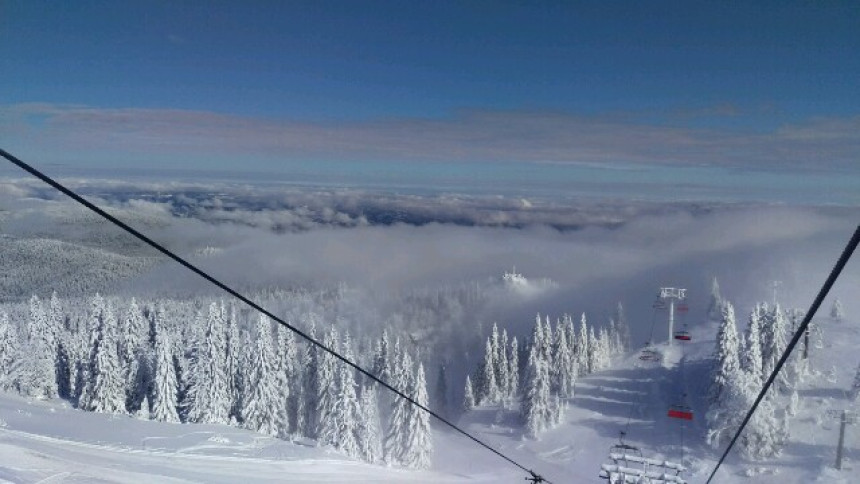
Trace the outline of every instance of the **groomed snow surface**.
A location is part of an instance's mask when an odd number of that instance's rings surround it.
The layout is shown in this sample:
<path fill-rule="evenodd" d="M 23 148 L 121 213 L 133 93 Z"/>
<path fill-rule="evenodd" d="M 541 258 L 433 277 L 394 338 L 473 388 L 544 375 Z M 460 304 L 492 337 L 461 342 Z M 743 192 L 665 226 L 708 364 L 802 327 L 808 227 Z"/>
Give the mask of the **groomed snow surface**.
<path fill-rule="evenodd" d="M 447 429 L 435 426 L 433 466 L 429 471 L 414 471 L 371 465 L 352 460 L 307 441 L 286 442 L 228 426 L 160 423 L 79 411 L 57 402 L 34 401 L 3 392 L 0 396 L 0 480 L 11 482 L 468 482 L 523 482 L 525 474 L 486 450 Z M 678 461 L 690 469 L 684 477 L 691 483 L 704 482 L 720 453 L 704 444 L 705 386 L 717 326 L 704 325 L 692 330 L 693 341 L 665 348 L 662 363 L 643 363 L 635 352 L 609 369 L 580 380 L 561 425 L 540 435 L 540 440 L 524 439 L 516 410 L 482 406 L 463 416 L 459 423 L 507 454 L 555 482 L 601 482 L 597 475 L 621 429 L 627 431 L 626 443 L 640 447 L 646 457 Z M 812 348 L 812 367 L 817 374 L 799 385 L 800 411 L 791 421 L 791 439 L 778 458 L 760 462 L 746 461 L 733 453 L 714 481 L 720 483 L 753 482 L 770 483 L 816 482 L 839 483 L 858 482 L 858 426 L 849 426 L 842 472 L 833 468 L 839 423 L 826 412 L 851 407 L 848 394 L 858 362 L 857 348 L 860 343 L 860 330 L 855 323 L 820 318 L 824 336 L 824 348 Z M 684 392 L 696 418 L 691 423 L 666 417 L 669 406 L 680 401 Z"/>

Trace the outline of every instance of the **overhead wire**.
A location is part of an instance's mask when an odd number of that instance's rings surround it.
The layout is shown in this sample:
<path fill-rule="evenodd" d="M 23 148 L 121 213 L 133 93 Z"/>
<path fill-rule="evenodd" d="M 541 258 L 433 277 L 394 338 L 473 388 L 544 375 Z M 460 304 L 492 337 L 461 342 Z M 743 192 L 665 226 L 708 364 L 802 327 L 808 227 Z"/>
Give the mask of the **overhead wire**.
<path fill-rule="evenodd" d="M 860 240 L 860 226 L 859 224 L 845 248 L 806 314 L 802 322 L 795 332 L 792 338 L 762 388 L 730 442 L 707 479 L 706 484 L 710 483 L 723 463 L 761 402 L 800 339 L 805 332 L 812 319 L 855 250 Z"/>
<path fill-rule="evenodd" d="M 525 479 L 535 482 L 551 482 L 540 475 L 476 437 L 378 377 L 310 336 L 298 328 L 290 324 L 173 252 L 87 200 L 72 190 L 25 162 L 0 148 L 0 154 L 10 162 L 45 183 L 49 185 L 130 234 L 229 294 L 290 330 L 318 348 L 328 353 L 343 363 L 351 367 L 360 373 L 431 416 L 440 422 L 519 469 L 530 475 Z"/>

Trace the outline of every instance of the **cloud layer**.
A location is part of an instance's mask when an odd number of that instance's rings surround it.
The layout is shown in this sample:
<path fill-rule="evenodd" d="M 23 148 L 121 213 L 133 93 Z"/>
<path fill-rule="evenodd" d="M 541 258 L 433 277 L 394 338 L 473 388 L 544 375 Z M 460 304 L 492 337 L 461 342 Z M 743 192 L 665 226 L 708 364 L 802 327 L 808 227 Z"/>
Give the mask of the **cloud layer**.
<path fill-rule="evenodd" d="M 307 160 L 391 160 L 401 162 L 510 162 L 595 164 L 599 166 L 619 166 L 643 164 L 712 165 L 756 169 L 782 169 L 857 172 L 857 160 L 860 155 L 860 117 L 818 118 L 786 123 L 765 132 L 742 131 L 718 126 L 696 127 L 683 120 L 703 116 L 699 112 L 654 119 L 641 116 L 578 115 L 558 112 L 465 110 L 442 119 L 410 118 L 320 122 L 245 117 L 211 112 L 164 109 L 112 109 L 50 104 L 20 104 L 0 107 L 0 134 L 5 141 L 38 142 L 56 150 L 70 150 L 73 155 L 112 154 L 146 154 L 152 156 L 254 156 L 284 161 Z M 734 109 L 709 109 L 707 117 L 738 116 Z"/>

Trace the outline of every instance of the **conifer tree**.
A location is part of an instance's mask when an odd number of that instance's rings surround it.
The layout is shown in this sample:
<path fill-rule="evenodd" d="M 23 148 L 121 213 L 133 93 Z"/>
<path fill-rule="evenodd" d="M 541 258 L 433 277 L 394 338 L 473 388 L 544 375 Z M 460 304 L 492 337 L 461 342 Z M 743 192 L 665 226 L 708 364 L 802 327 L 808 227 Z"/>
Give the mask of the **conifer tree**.
<path fill-rule="evenodd" d="M 191 362 L 189 368 L 187 401 L 188 417 L 192 422 L 205 423 L 228 423 L 231 403 L 229 393 L 226 369 L 226 349 L 224 327 L 219 307 L 214 302 L 210 304 L 208 318 L 202 319 L 206 322 L 203 331 L 198 331 Z M 242 406 L 247 406 L 245 401 Z"/>
<path fill-rule="evenodd" d="M 628 351 L 631 347 L 631 338 L 629 326 L 627 321 L 622 303 L 619 301 L 616 307 L 616 311 L 614 317 L 620 337 L 622 345 L 622 351 Z"/>
<path fill-rule="evenodd" d="M 153 387 L 154 398 L 151 415 L 153 419 L 166 422 L 179 422 L 177 392 L 178 386 L 174 364 L 173 349 L 167 329 L 156 327 L 156 340 L 155 379 Z"/>
<path fill-rule="evenodd" d="M 380 427 L 376 394 L 376 387 L 372 385 L 362 387 L 360 399 L 361 418 L 359 419 L 357 433 L 359 440 L 359 447 L 363 460 L 370 463 L 377 463 L 381 460 L 380 437 Z"/>
<path fill-rule="evenodd" d="M 718 405 L 722 402 L 724 391 L 731 380 L 740 379 L 739 340 L 736 326 L 734 308 L 731 303 L 725 302 L 722 306 L 722 318 L 717 337 L 714 357 L 715 365 L 712 371 L 709 399 L 712 405 Z"/>
<path fill-rule="evenodd" d="M 122 379 L 118 348 L 117 320 L 111 304 L 109 302 L 104 309 L 104 314 L 92 339 L 96 342 L 92 347 L 89 376 L 90 376 L 87 404 L 86 410 L 104 413 L 126 413 L 125 399 L 126 393 L 124 383 Z"/>
<path fill-rule="evenodd" d="M 706 417 L 706 421 L 708 428 L 707 439 L 709 443 L 715 447 L 722 445 L 722 440 L 733 433 L 740 424 L 740 420 L 745 412 L 748 396 L 751 391 L 753 379 L 747 377 L 747 373 L 740 369 L 739 344 L 733 306 L 728 302 L 723 302 L 722 307 L 722 319 L 717 337 L 714 357 L 715 361 L 710 380 L 709 399 L 710 405 Z"/>
<path fill-rule="evenodd" d="M 509 374 L 510 368 L 509 360 L 507 352 L 508 342 L 508 335 L 506 329 L 503 328 L 497 349 L 496 364 L 495 368 L 497 385 L 499 391 L 500 401 L 505 400 L 510 394 L 510 378 Z"/>
<path fill-rule="evenodd" d="M 391 368 L 389 363 L 390 357 L 390 341 L 387 328 L 385 328 L 378 342 L 374 353 L 373 374 L 385 382 L 389 382 L 391 376 L 389 372 Z"/>
<path fill-rule="evenodd" d="M 335 423 L 334 427 L 335 435 L 333 446 L 348 456 L 359 457 L 363 454 L 359 444 L 360 439 L 358 433 L 360 425 L 361 413 L 360 404 L 355 389 L 356 385 L 353 367 L 341 363 L 336 369 L 338 374 L 337 391 L 335 398 L 333 416 Z M 353 357 L 349 335 L 347 332 L 344 339 L 343 352 L 345 358 L 352 361 Z"/>
<path fill-rule="evenodd" d="M 267 316 L 261 314 L 258 321 L 256 338 L 250 367 L 245 370 L 251 374 L 243 401 L 242 418 L 245 426 L 265 435 L 276 436 L 279 430 L 278 416 L 281 409 L 281 400 L 278 395 L 276 368 L 274 358 L 275 354 L 272 348 L 271 324 Z"/>
<path fill-rule="evenodd" d="M 123 379 L 127 385 L 126 406 L 128 411 L 133 412 L 140 408 L 142 400 L 150 393 L 149 385 L 151 380 L 148 363 L 150 356 L 148 349 L 145 344 L 148 338 L 148 329 L 143 314 L 133 297 L 123 319 L 122 334 L 119 344 L 120 348 L 120 360 Z"/>
<path fill-rule="evenodd" d="M 859 364 L 856 372 L 850 393 L 851 400 L 856 403 L 860 398 L 860 366 Z"/>
<path fill-rule="evenodd" d="M 513 398 L 517 396 L 519 392 L 519 351 L 517 338 L 514 337 L 511 342 L 511 356 L 509 362 L 509 372 L 508 397 Z"/>
<path fill-rule="evenodd" d="M 39 398 L 55 398 L 58 394 L 56 379 L 56 369 L 55 352 L 53 336 L 49 327 L 48 317 L 39 298 L 35 295 L 30 298 L 29 306 L 30 312 L 27 328 L 28 337 L 21 354 L 21 360 L 16 377 L 16 384 L 18 391 L 24 395 Z"/>
<path fill-rule="evenodd" d="M 314 345 L 305 345 L 306 350 L 305 357 L 306 365 L 302 374 L 302 382 L 304 386 L 303 397 L 304 395 L 304 416 L 299 427 L 302 434 L 308 437 L 316 438 L 318 421 L 317 412 L 317 403 L 319 384 L 318 380 L 320 359 L 320 350 Z M 316 327 L 314 322 L 312 322 L 309 331 L 309 336 L 316 341 Z"/>
<path fill-rule="evenodd" d="M 484 362 L 481 368 L 483 373 L 482 380 L 482 387 L 483 392 L 480 397 L 480 404 L 495 404 L 499 402 L 500 398 L 500 394 L 494 370 L 495 360 L 494 356 L 496 353 L 492 346 L 492 339 L 488 338 L 485 347 L 485 355 Z"/>
<path fill-rule="evenodd" d="M 15 367 L 20 357 L 18 339 L 15 329 L 11 326 L 8 314 L 4 312 L 0 312 L 0 390 L 9 388 L 12 384 L 12 376 L 15 372 Z"/>
<path fill-rule="evenodd" d="M 470 376 L 467 375 L 465 384 L 464 397 L 463 408 L 466 412 L 472 410 L 475 406 L 475 398 Z"/>
<path fill-rule="evenodd" d="M 765 376 L 763 374 L 760 330 L 761 332 L 761 319 L 757 308 L 750 313 L 746 336 L 746 342 L 745 349 L 741 363 L 743 367 L 754 381 L 761 385 Z"/>
<path fill-rule="evenodd" d="M 836 321 L 840 322 L 845 318 L 844 310 L 843 306 L 839 298 L 835 298 L 833 301 L 830 313 L 830 317 Z"/>
<path fill-rule="evenodd" d="M 243 390 L 241 383 L 242 379 L 241 370 L 242 342 L 235 306 L 231 301 L 228 305 L 221 304 L 222 320 L 225 326 L 225 372 L 229 397 L 229 417 L 237 421 L 241 419 L 242 397 Z"/>
<path fill-rule="evenodd" d="M 599 352 L 598 341 L 595 335 L 593 326 L 590 326 L 588 334 L 587 357 L 587 362 L 588 374 L 598 370 L 599 370 Z"/>
<path fill-rule="evenodd" d="M 577 339 L 578 349 L 576 353 L 576 358 L 579 376 L 587 375 L 590 371 L 589 362 L 589 342 L 589 333 L 585 313 L 582 313 L 579 329 L 579 334 Z"/>
<path fill-rule="evenodd" d="M 384 441 L 384 457 L 386 462 L 390 464 L 397 464 L 402 463 L 406 446 L 406 431 L 409 418 L 410 403 L 405 399 L 399 396 L 394 397 Z M 412 384 L 412 377 L 411 373 L 412 361 L 408 352 L 403 352 L 402 358 L 394 369 L 392 377 L 395 388 L 408 395 Z"/>
<path fill-rule="evenodd" d="M 763 332 L 766 336 L 762 340 L 766 342 L 762 349 L 764 379 L 771 374 L 780 358 L 787 347 L 787 341 L 788 323 L 784 313 L 777 303 L 763 320 Z M 789 394 L 794 385 L 790 378 L 789 372 L 780 371 L 777 375 L 774 385 L 781 393 Z"/>
<path fill-rule="evenodd" d="M 415 469 L 425 469 L 429 467 L 432 450 L 432 440 L 429 414 L 414 405 L 409 405 L 405 433 L 405 446 L 401 460 L 404 466 Z M 426 407 L 428 403 L 428 397 L 426 387 L 426 382 L 423 364 L 419 363 L 415 377 L 411 382 L 409 395 L 419 404 Z"/>
<path fill-rule="evenodd" d="M 337 423 L 335 415 L 335 404 L 337 396 L 338 384 L 337 361 L 334 356 L 326 352 L 320 355 L 319 365 L 317 377 L 317 407 L 316 412 L 318 417 L 317 428 L 317 439 L 321 445 L 335 445 L 338 437 L 337 432 Z M 339 337 L 336 329 L 333 325 L 324 339 L 324 345 L 336 352 L 339 351 Z"/>
<path fill-rule="evenodd" d="M 569 352 L 570 348 L 568 344 L 566 332 L 560 325 L 555 332 L 554 355 L 553 360 L 555 363 L 551 370 L 552 382 L 551 389 L 562 398 L 568 398 L 572 396 L 573 392 L 573 384 L 575 377 L 569 373 L 574 366 L 573 362 L 573 355 Z"/>
<path fill-rule="evenodd" d="M 545 361 L 541 356 L 539 347 L 533 344 L 529 352 L 522 409 L 522 416 L 526 429 L 526 434 L 533 438 L 547 428 L 552 418 L 550 394 L 549 372 Z"/>
<path fill-rule="evenodd" d="M 781 418 L 777 416 L 774 392 L 768 392 L 757 408 L 743 432 L 740 441 L 740 451 L 745 457 L 753 459 L 762 459 L 778 455 L 788 438 L 788 413 L 784 413 Z M 752 405 L 760 389 L 752 386 L 745 393 L 742 403 L 748 407 Z"/>
<path fill-rule="evenodd" d="M 297 352 L 295 338 L 292 332 L 278 325 L 276 329 L 277 341 L 275 363 L 275 390 L 277 398 L 276 404 L 278 408 L 277 417 L 277 424 L 280 437 L 287 437 L 291 432 L 297 430 L 294 426 L 295 415 L 294 400 L 291 394 L 294 388 L 294 381 L 297 377 L 297 370 L 296 366 Z"/>

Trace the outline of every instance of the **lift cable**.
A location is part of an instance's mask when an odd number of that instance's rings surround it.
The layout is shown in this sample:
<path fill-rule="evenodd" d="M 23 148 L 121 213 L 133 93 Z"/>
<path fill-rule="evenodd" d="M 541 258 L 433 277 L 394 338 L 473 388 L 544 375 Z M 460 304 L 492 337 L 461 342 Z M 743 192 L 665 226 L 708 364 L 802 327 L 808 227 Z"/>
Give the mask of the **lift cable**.
<path fill-rule="evenodd" d="M 130 234 L 231 295 L 295 333 L 320 349 L 328 353 L 357 371 L 428 414 L 457 432 L 528 474 L 527 480 L 534 482 L 550 482 L 537 473 L 514 460 L 456 425 L 365 369 L 310 336 L 269 311 L 153 240 L 96 206 L 65 186 L 23 161 L 0 148 L 0 154 L 10 162 L 66 195 Z"/>
<path fill-rule="evenodd" d="M 800 325 L 762 388 L 753 404 L 711 473 L 705 484 L 709 484 L 724 461 L 746 426 L 760 403 L 775 380 L 777 375 L 784 365 L 822 303 L 860 242 L 860 226 L 858 226 L 853 235 L 809 309 Z"/>

